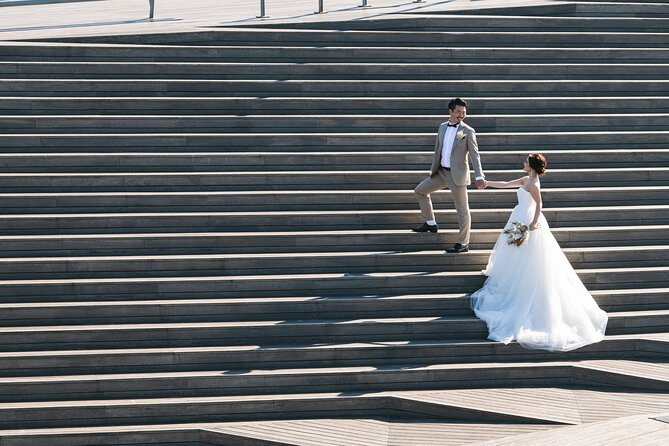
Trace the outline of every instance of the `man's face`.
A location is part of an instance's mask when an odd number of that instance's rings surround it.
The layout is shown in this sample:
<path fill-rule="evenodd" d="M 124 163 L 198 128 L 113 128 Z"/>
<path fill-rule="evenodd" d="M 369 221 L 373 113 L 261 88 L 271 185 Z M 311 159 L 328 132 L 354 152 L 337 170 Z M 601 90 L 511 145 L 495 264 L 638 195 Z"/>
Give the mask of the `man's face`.
<path fill-rule="evenodd" d="M 456 106 L 454 110 L 449 109 L 450 121 L 450 122 L 454 124 L 458 124 L 465 119 L 466 115 L 466 107 L 462 106 Z"/>

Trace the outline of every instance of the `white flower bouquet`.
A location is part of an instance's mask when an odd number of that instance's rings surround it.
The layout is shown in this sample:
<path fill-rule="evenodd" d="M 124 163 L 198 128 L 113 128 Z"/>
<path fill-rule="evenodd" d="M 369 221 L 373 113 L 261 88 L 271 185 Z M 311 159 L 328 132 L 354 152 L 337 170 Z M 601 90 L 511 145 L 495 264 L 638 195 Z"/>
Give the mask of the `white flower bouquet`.
<path fill-rule="evenodd" d="M 529 234 L 529 230 L 528 226 L 518 221 L 512 222 L 512 226 L 504 230 L 503 233 L 507 235 L 507 244 L 512 245 L 521 246 L 527 238 Z"/>

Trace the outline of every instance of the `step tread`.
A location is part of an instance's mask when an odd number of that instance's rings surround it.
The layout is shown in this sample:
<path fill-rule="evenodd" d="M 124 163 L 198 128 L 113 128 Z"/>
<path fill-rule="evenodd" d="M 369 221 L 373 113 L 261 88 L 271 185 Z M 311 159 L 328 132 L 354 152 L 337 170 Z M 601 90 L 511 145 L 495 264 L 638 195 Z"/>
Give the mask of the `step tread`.
<path fill-rule="evenodd" d="M 427 324 L 434 323 L 438 324 L 454 322 L 483 323 L 479 319 L 473 316 L 442 316 L 420 317 L 372 318 L 367 319 L 361 318 L 355 320 L 347 319 L 337 319 L 260 321 L 228 322 L 164 323 L 85 325 L 26 326 L 18 327 L 0 327 L 0 333 L 43 332 L 64 331 L 62 332 L 88 331 L 152 330 L 168 330 L 207 328 L 259 327 L 294 326 L 313 326 L 373 324 L 395 324 L 400 323 L 413 324 L 420 323 Z M 658 316 L 664 317 L 669 316 L 669 309 L 662 310 L 649 310 L 614 312 L 609 313 L 609 320 L 639 317 Z"/>
<path fill-rule="evenodd" d="M 584 367 L 653 378 L 669 381 L 669 365 L 630 360 L 583 360 L 575 361 L 564 360 L 558 361 L 493 363 L 441 364 L 415 365 L 401 364 L 378 366 L 321 367 L 305 368 L 261 369 L 243 370 L 244 376 L 316 375 L 323 374 L 388 373 L 406 371 L 449 370 L 516 369 L 514 368 L 533 367 L 550 368 L 568 366 Z M 239 375 L 235 374 L 236 370 L 221 369 L 208 371 L 168 372 L 156 372 L 113 374 L 74 375 L 23 377 L 0 377 L 0 384 L 78 382 L 95 381 L 111 381 L 135 379 L 187 378 L 203 378 L 214 377 L 219 378 L 227 374 L 234 379 L 238 379 Z"/>

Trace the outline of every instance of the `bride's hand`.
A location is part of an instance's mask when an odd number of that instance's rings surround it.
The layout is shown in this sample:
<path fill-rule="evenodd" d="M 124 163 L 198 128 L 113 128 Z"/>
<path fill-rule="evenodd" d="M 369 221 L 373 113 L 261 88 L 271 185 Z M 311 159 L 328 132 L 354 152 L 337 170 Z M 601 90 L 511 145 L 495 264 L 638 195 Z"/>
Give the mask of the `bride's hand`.
<path fill-rule="evenodd" d="M 538 223 L 531 223 L 528 230 L 533 231 L 540 228 L 542 226 Z"/>

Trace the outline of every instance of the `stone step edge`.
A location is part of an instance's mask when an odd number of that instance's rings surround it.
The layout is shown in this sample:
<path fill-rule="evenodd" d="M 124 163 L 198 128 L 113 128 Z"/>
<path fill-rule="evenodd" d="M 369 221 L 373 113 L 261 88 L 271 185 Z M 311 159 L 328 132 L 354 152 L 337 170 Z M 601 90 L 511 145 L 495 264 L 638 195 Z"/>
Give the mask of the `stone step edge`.
<path fill-rule="evenodd" d="M 199 238 L 219 237 L 224 238 L 288 236 L 294 237 L 333 236 L 359 235 L 370 236 L 407 235 L 407 230 L 382 229 L 376 230 L 364 230 L 340 230 L 288 231 L 231 232 L 181 232 L 159 233 L 138 233 L 116 234 L 103 233 L 95 234 L 31 235 L 0 235 L 0 242 L 31 240 L 46 240 L 50 239 L 60 241 L 90 239 L 94 240 L 107 239 L 111 240 L 122 239 L 140 239 L 144 238 L 155 239 L 192 237 Z M 576 231 L 590 233 L 613 231 L 662 230 L 669 230 L 669 225 L 640 225 L 636 226 L 607 226 L 569 227 L 551 228 L 551 232 L 569 233 Z M 502 229 L 482 229 L 472 228 L 472 234 L 498 234 Z M 440 233 L 456 233 L 457 229 L 440 229 Z"/>
<path fill-rule="evenodd" d="M 236 298 L 208 299 L 143 300 L 105 301 L 96 301 L 86 302 L 76 301 L 21 303 L 0 303 L 0 310 L 35 308 L 63 308 L 74 307 L 83 308 L 87 307 L 96 308 L 108 306 L 116 307 L 123 306 L 139 307 L 172 306 L 176 307 L 198 305 L 238 305 L 284 303 L 312 303 L 316 304 L 321 302 L 344 303 L 374 302 L 383 301 L 408 300 L 416 299 L 425 300 L 439 300 L 448 299 L 468 301 L 469 293 L 453 293 L 451 294 L 413 294 L 366 297 L 362 296 L 319 296 Z M 638 288 L 634 289 L 606 290 L 593 290 L 589 292 L 593 297 L 602 296 L 608 297 L 615 296 L 628 296 L 650 294 L 669 294 L 669 288 Z"/>
<path fill-rule="evenodd" d="M 24 332 L 33 334 L 41 332 L 56 332 L 60 331 L 71 333 L 76 331 L 83 332 L 102 331 L 151 330 L 185 330 L 201 328 L 251 328 L 274 327 L 278 326 L 285 327 L 292 327 L 340 325 L 350 321 L 346 319 L 319 319 L 317 320 L 293 320 L 228 322 L 164 323 L 122 324 L 80 325 L 56 326 L 38 326 L 0 327 L 0 334 L 14 334 Z M 355 324 L 365 324 L 370 325 L 403 323 L 408 324 L 424 324 L 469 323 L 484 324 L 481 320 L 472 315 L 472 316 L 411 317 L 356 319 Z M 609 313 L 609 323 L 612 319 L 623 320 L 627 318 L 650 317 L 656 316 L 669 319 L 669 309 L 663 310 L 646 310 L 613 312 Z"/>
<path fill-rule="evenodd" d="M 663 382 L 669 387 L 669 376 L 655 376 L 651 373 L 623 371 L 627 365 L 638 363 L 647 365 L 648 361 L 626 360 L 621 364 L 621 370 L 616 370 L 616 360 L 599 359 L 595 360 L 569 361 L 565 360 L 534 362 L 527 361 L 504 363 L 476 363 L 458 364 L 446 363 L 412 366 L 402 363 L 380 367 L 372 366 L 327 367 L 244 370 L 243 377 L 263 377 L 272 378 L 321 375 L 370 374 L 382 374 L 402 372 L 406 370 L 408 373 L 426 371 L 436 372 L 489 371 L 528 368 L 550 369 L 566 367 L 592 371 L 606 371 L 610 373 L 631 376 L 642 377 Z M 54 376 L 20 377 L 0 377 L 0 385 L 24 385 L 82 383 L 95 382 L 99 384 L 108 382 L 132 380 L 167 379 L 229 378 L 235 380 L 241 378 L 237 370 L 218 369 L 210 371 L 129 373 L 121 374 L 72 375 Z M 482 379 L 478 377 L 473 380 Z"/>
<path fill-rule="evenodd" d="M 246 281 L 250 280 L 257 281 L 284 279 L 337 279 L 342 277 L 343 273 L 318 273 L 314 274 L 292 274 L 225 276 L 203 276 L 175 277 L 167 278 L 163 277 L 115 278 L 57 279 L 23 280 L 6 280 L 0 281 L 0 287 L 6 285 L 50 286 L 55 285 L 89 285 L 96 284 L 100 285 L 109 283 L 118 284 L 122 282 L 129 283 L 144 283 L 169 282 L 179 283 L 192 282 Z M 598 268 L 576 269 L 576 273 L 628 273 L 669 272 L 669 266 L 661 266 L 659 267 Z M 412 272 L 398 271 L 396 272 L 381 272 L 367 273 L 364 277 L 374 277 L 378 278 L 408 276 L 414 277 L 424 272 L 416 271 Z M 481 271 L 461 271 L 457 272 L 430 272 L 430 277 L 447 277 L 481 276 Z"/>
<path fill-rule="evenodd" d="M 481 376 L 466 376 L 470 374 L 493 374 L 497 373 L 501 376 L 512 375 L 516 370 L 532 373 L 537 378 L 550 378 L 568 385 L 588 380 L 593 384 L 604 386 L 611 386 L 622 379 L 632 383 L 628 387 L 663 390 L 669 387 L 669 378 L 658 373 L 638 372 L 627 370 L 623 366 L 617 371 L 615 361 L 609 360 L 575 361 L 569 361 L 467 364 L 434 364 L 427 366 L 409 367 L 405 364 L 379 369 L 375 367 L 350 367 L 276 370 L 262 371 L 245 371 L 245 376 L 270 380 L 285 377 L 294 377 L 337 376 L 348 375 L 352 377 L 399 373 L 406 374 L 430 373 L 436 381 L 457 378 L 461 381 L 481 381 Z M 127 399 L 46 401 L 27 403 L 0 403 L 0 413 L 20 409 L 48 408 L 55 409 L 70 407 L 91 408 L 103 406 L 115 406 L 165 404 L 191 404 L 199 402 L 221 402 L 242 399 L 247 401 L 260 400 L 269 397 L 266 395 L 251 394 L 242 398 L 238 397 L 146 398 Z M 9 384 L 50 383 L 54 384 L 71 382 L 80 383 L 91 382 L 100 383 L 131 379 L 179 379 L 187 376 L 204 378 L 215 377 L 234 380 L 241 376 L 218 371 L 214 372 L 168 373 L 99 376 L 49 377 L 42 379 L 26 378 L 0 379 Z M 280 395 L 299 398 L 319 396 L 323 394 L 288 394 Z M 491 383 L 484 387 L 495 388 L 494 381 L 499 378 L 485 376 Z M 268 395 L 272 400 L 276 401 L 278 395 Z M 625 361 L 625 365 L 639 361 Z"/>
<path fill-rule="evenodd" d="M 523 357 L 531 356 L 539 362 L 557 356 L 566 354 L 535 350 L 527 350 L 515 343 L 508 345 L 493 341 L 483 340 L 415 340 L 410 342 L 406 341 L 356 342 L 320 344 L 303 344 L 249 345 L 231 346 L 117 349 L 42 351 L 0 352 L 0 360 L 4 363 L 15 361 L 45 361 L 49 363 L 49 372 L 32 375 L 8 375 L 4 378 L 40 376 L 74 376 L 74 374 L 58 372 L 68 360 L 95 361 L 102 357 L 110 364 L 97 368 L 120 367 L 112 361 L 117 359 L 123 367 L 151 367 L 156 365 L 150 358 L 157 358 L 161 367 L 189 365 L 188 355 L 198 357 L 204 354 L 216 355 L 273 354 L 279 353 L 291 356 L 307 353 L 330 354 L 337 356 L 326 359 L 341 361 L 340 355 L 344 352 L 364 357 L 367 363 L 377 363 L 379 357 L 368 358 L 371 351 L 384 352 L 390 349 L 390 354 L 396 364 L 400 357 L 404 362 L 411 358 L 415 364 L 423 364 L 423 349 L 436 349 L 450 351 L 449 358 L 454 359 L 452 363 L 467 364 L 472 362 L 469 357 L 488 356 L 492 355 L 498 358 L 495 362 L 516 362 L 519 355 Z M 606 335 L 601 342 L 589 345 L 569 354 L 568 360 L 575 361 L 582 355 L 586 357 L 594 353 L 607 352 L 614 346 L 617 355 L 623 355 L 625 359 L 664 356 L 669 349 L 669 337 L 663 334 L 644 333 L 646 334 Z M 317 359 L 301 359 L 300 362 L 313 362 L 322 366 L 323 358 L 319 355 Z M 165 363 L 163 359 L 166 354 L 173 357 L 174 364 Z M 142 358 L 142 363 L 127 363 L 128 358 Z M 407 356 L 408 351 L 422 353 L 419 357 Z M 219 361 L 209 361 L 204 364 L 220 365 Z M 464 350 L 455 356 L 453 354 L 456 349 Z M 283 363 L 266 359 L 265 363 Z M 53 361 L 61 361 L 61 365 L 53 365 Z M 95 375 L 105 375 L 105 372 L 96 372 Z M 195 363 L 202 368 L 202 361 Z M 263 369 L 274 369 L 265 365 Z M 403 356 L 397 355 L 401 349 Z M 34 366 L 30 369 L 40 368 Z"/>
<path fill-rule="evenodd" d="M 444 249 L 435 250 L 389 251 L 385 250 L 365 251 L 342 251 L 290 252 L 212 254 L 178 254 L 162 255 L 84 256 L 24 257 L 0 257 L 0 269 L 2 264 L 11 263 L 23 264 L 48 262 L 53 263 L 84 262 L 112 262 L 164 260 L 205 260 L 274 259 L 278 260 L 286 258 L 296 259 L 301 258 L 343 258 L 376 256 L 381 257 L 395 257 L 412 256 L 431 257 L 444 254 Z M 599 253 L 642 252 L 669 251 L 669 245 L 636 245 L 632 246 L 615 246 L 562 248 L 565 253 Z M 489 256 L 492 249 L 475 249 L 464 255 L 468 257 L 477 256 Z M 407 233 L 407 237 L 413 235 Z"/>
<path fill-rule="evenodd" d="M 127 212 L 95 213 L 75 213 L 69 214 L 55 213 L 33 214 L 0 214 L 0 220 L 35 219 L 50 219 L 54 218 L 65 219 L 100 219 L 118 217 L 124 218 L 135 217 L 190 217 L 217 216 L 247 216 L 251 217 L 270 216 L 278 217 L 283 216 L 335 215 L 339 216 L 354 215 L 384 215 L 393 214 L 400 215 L 408 213 L 413 214 L 419 212 L 415 209 L 395 210 L 385 210 L 303 211 L 273 211 L 265 212 L 259 211 L 215 212 L 211 211 L 195 212 Z M 554 212 L 560 213 L 575 212 L 585 212 L 608 211 L 631 212 L 639 210 L 664 210 L 669 209 L 669 204 L 663 205 L 617 206 L 595 206 L 579 207 L 543 208 L 543 213 Z M 492 208 L 488 209 L 472 209 L 471 214 L 502 212 L 508 212 L 510 208 Z M 455 210 L 437 210 L 435 214 L 453 214 Z"/>
<path fill-rule="evenodd" d="M 206 397 L 123 400 L 81 401 L 20 404 L 14 403 L 0 403 L 0 413 L 5 409 L 36 411 L 67 410 L 68 406 L 88 410 L 102 409 L 145 408 L 180 405 L 191 406 L 201 404 L 222 406 L 226 409 L 226 413 L 235 412 L 240 409 L 250 410 L 261 405 L 265 411 L 275 412 L 278 406 L 287 413 L 299 413 L 305 402 L 310 408 L 331 409 L 334 402 L 343 401 L 345 405 L 339 408 L 340 413 L 350 411 L 351 403 L 355 401 L 354 408 L 375 412 L 382 416 L 388 414 L 388 410 L 397 410 L 401 413 L 405 412 L 404 402 L 410 403 L 408 409 L 414 416 L 422 414 L 434 418 L 444 418 L 451 421 L 455 416 L 454 411 L 461 412 L 456 415 L 458 419 L 485 421 L 489 422 L 491 414 L 496 421 L 548 424 L 574 424 L 569 421 L 544 417 L 533 417 L 507 413 L 502 408 L 494 411 L 478 408 L 431 401 L 425 402 L 413 398 L 420 396 L 421 392 L 394 391 L 370 392 L 362 394 L 343 395 L 339 393 L 315 393 L 258 395 L 239 397 Z M 64 430 L 71 433 L 75 430 L 96 429 L 114 429 L 115 425 L 68 428 L 37 428 L 37 432 L 50 433 Z M 33 428 L 19 430 L 0 430 L 0 435 L 12 434 L 23 435 L 34 432 Z M 445 409 L 445 414 L 440 413 L 439 408 Z M 423 407 L 428 410 L 422 412 Z"/>

